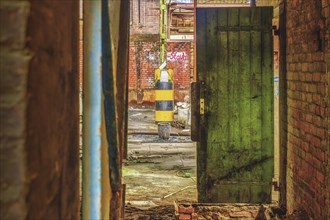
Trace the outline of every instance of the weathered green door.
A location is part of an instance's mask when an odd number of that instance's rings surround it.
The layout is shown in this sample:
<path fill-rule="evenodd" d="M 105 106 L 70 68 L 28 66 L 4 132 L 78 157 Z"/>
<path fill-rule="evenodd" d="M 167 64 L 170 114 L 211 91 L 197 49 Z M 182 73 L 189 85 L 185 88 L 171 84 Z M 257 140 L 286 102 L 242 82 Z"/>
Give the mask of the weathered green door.
<path fill-rule="evenodd" d="M 197 107 L 197 111 L 200 115 L 197 126 L 199 126 L 197 154 L 198 196 L 200 202 L 233 202 L 266 203 L 271 202 L 271 185 L 273 174 L 273 57 L 272 18 L 273 12 L 271 7 L 255 7 L 253 8 L 205 8 L 197 9 L 197 85 L 192 86 L 200 89 L 197 95 L 197 103 L 203 105 L 204 100 L 204 113 L 201 105 Z"/>

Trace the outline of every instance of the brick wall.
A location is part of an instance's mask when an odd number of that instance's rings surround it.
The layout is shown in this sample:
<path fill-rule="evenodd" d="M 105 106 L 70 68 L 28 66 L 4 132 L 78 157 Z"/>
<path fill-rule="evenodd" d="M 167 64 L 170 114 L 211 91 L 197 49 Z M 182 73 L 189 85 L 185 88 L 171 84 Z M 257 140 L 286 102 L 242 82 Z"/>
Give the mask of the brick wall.
<path fill-rule="evenodd" d="M 174 78 L 175 100 L 178 101 L 183 101 L 185 96 L 190 94 L 190 78 L 192 65 L 191 62 L 191 53 L 190 55 L 191 47 L 191 42 L 167 42 L 167 68 L 173 69 L 174 74 Z"/>
<path fill-rule="evenodd" d="M 159 46 L 160 48 L 159 39 L 159 0 L 130 0 L 130 32 L 129 55 L 129 96 L 128 101 L 130 105 L 149 106 L 153 105 L 155 99 L 154 88 L 154 70 L 159 67 L 160 63 L 159 56 Z"/>
<path fill-rule="evenodd" d="M 153 39 L 149 38 L 145 38 L 137 36 L 136 39 L 131 39 L 129 47 L 129 103 L 132 105 L 144 105 L 149 106 L 153 105 L 155 99 L 154 88 L 154 73 L 155 69 L 159 67 L 160 63 L 159 56 L 159 39 L 157 34 Z"/>
<path fill-rule="evenodd" d="M 130 29 L 131 35 L 144 34 L 159 34 L 159 17 L 160 5 L 159 0 L 130 0 Z"/>
<path fill-rule="evenodd" d="M 286 168 L 286 175 L 284 179 L 286 182 L 286 204 L 289 212 L 302 208 L 306 210 L 311 219 L 328 219 L 329 215 L 329 127 L 328 119 L 329 115 L 329 74 L 327 70 L 329 47 L 329 3 L 324 3 L 327 1 L 315 0 L 304 1 L 302 0 L 286 0 L 286 41 L 281 43 L 286 44 L 286 65 L 283 69 L 286 80 L 281 82 L 283 87 L 287 90 L 280 90 L 285 93 L 281 98 L 282 111 L 281 116 L 282 121 L 281 132 L 282 143 L 281 158 L 286 157 L 286 161 L 282 161 L 281 166 Z"/>
<path fill-rule="evenodd" d="M 152 107 L 155 101 L 154 84 L 154 70 L 159 67 L 160 63 L 159 54 L 160 50 L 159 35 L 159 0 L 131 0 L 130 3 L 130 35 L 129 58 L 129 105 L 148 106 Z M 190 73 L 190 43 L 185 42 L 177 44 L 173 43 L 167 43 L 167 50 L 175 53 L 181 50 L 187 53 L 185 60 L 172 60 L 167 64 L 172 68 L 174 68 L 175 80 L 175 100 L 182 101 L 185 95 L 189 95 Z"/>
<path fill-rule="evenodd" d="M 160 66 L 159 53 L 159 41 L 158 36 L 154 40 L 143 38 L 144 36 L 131 38 L 129 53 L 129 101 L 130 105 L 147 106 L 153 106 L 155 100 L 154 85 L 155 87 L 154 76 L 154 71 Z M 191 62 L 191 42 L 167 42 L 167 68 L 173 69 L 174 73 L 175 102 L 183 101 L 185 96 L 190 94 L 190 77 L 192 65 Z"/>

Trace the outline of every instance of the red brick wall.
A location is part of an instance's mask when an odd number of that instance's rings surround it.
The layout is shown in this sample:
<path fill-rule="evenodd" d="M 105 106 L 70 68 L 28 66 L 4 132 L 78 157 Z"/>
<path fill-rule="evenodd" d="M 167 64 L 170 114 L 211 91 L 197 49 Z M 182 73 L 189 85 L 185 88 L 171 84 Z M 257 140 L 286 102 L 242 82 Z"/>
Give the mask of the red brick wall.
<path fill-rule="evenodd" d="M 154 72 L 160 65 L 159 53 L 160 49 L 159 40 L 159 0 L 140 0 L 140 8 L 138 0 L 130 0 L 130 33 L 129 64 L 129 101 L 130 105 L 147 106 L 145 105 L 153 106 L 155 100 L 154 87 Z M 169 68 L 174 68 L 175 82 L 175 100 L 182 101 L 185 95 L 189 95 L 190 73 L 190 42 L 174 43 L 172 42 L 167 44 L 167 50 L 170 52 L 185 52 L 187 55 L 184 60 L 173 60 L 167 63 Z"/>
<path fill-rule="evenodd" d="M 282 87 L 287 88 L 281 103 L 283 111 L 282 112 L 282 147 L 287 149 L 285 153 L 280 156 L 287 157 L 286 172 L 286 197 L 287 207 L 289 212 L 302 208 L 306 210 L 309 215 L 312 219 L 328 219 L 329 215 L 329 127 L 328 119 L 329 103 L 329 94 L 328 90 L 329 82 L 326 64 L 327 64 L 326 56 L 329 52 L 329 45 L 326 40 L 329 38 L 329 4 L 322 5 L 322 0 L 287 0 L 286 3 L 286 67 L 286 81 L 282 82 Z"/>
<path fill-rule="evenodd" d="M 130 42 L 129 57 L 129 102 L 131 105 L 148 106 L 153 106 L 155 99 L 154 88 L 155 84 L 154 79 L 154 71 L 160 66 L 159 51 L 159 41 L 157 37 L 156 40 L 152 40 L 141 37 L 142 38 L 136 37 Z M 167 68 L 173 69 L 174 73 L 175 102 L 183 101 L 185 96 L 189 95 L 190 89 L 191 55 L 190 51 L 191 47 L 191 42 L 167 42 Z"/>
<path fill-rule="evenodd" d="M 190 94 L 190 84 L 191 62 L 190 55 L 191 43 L 189 42 L 167 42 L 167 68 L 173 69 L 174 75 L 175 101 L 183 101 L 185 96 Z"/>
<path fill-rule="evenodd" d="M 159 39 L 159 0 L 130 0 L 130 33 L 129 56 L 129 99 L 128 101 L 130 105 L 148 106 L 152 106 L 155 99 L 154 90 L 154 70 L 159 67 Z"/>
<path fill-rule="evenodd" d="M 159 66 L 159 40 L 157 36 L 156 40 L 149 39 L 139 39 L 135 41 L 131 41 L 129 47 L 129 103 L 132 105 L 153 105 L 154 101 L 154 72 Z"/>
<path fill-rule="evenodd" d="M 159 0 L 130 0 L 130 29 L 131 35 L 144 34 L 159 34 L 159 10 L 160 12 Z M 139 16 L 139 7 L 140 9 L 140 19 Z M 139 1 L 140 3 L 140 8 L 139 5 Z"/>

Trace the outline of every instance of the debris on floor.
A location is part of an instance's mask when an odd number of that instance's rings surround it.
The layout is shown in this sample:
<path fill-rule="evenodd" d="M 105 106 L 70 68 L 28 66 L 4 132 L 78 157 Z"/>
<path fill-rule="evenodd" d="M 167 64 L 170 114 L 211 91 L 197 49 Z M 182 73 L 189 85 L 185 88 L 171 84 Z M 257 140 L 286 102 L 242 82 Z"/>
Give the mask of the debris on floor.
<path fill-rule="evenodd" d="M 129 144 L 133 144 L 152 143 L 178 143 L 191 142 L 191 140 L 190 136 L 177 136 L 179 135 L 174 136 L 172 133 L 168 140 L 161 139 L 158 135 L 151 135 L 137 134 L 133 134 L 128 136 L 128 140 Z"/>
<path fill-rule="evenodd" d="M 172 123 L 171 121 L 171 126 L 174 127 L 178 128 L 179 129 L 184 129 L 186 125 L 184 125 L 186 124 L 179 121 L 173 121 Z"/>
<path fill-rule="evenodd" d="M 283 219 L 285 212 L 278 213 L 273 211 L 279 209 L 274 205 L 266 205 L 244 204 L 216 204 L 198 203 L 184 202 L 176 201 L 174 205 L 175 207 L 175 213 L 176 219 L 203 220 L 229 220 L 233 219 L 238 220 L 272 220 Z"/>
<path fill-rule="evenodd" d="M 152 201 L 126 201 L 126 204 L 142 210 L 147 210 L 151 208 L 153 208 L 159 206 Z"/>
<path fill-rule="evenodd" d="M 125 219 L 132 220 L 159 220 L 157 219 L 168 220 L 172 219 L 175 220 L 309 220 L 308 215 L 302 211 L 298 211 L 286 216 L 285 211 L 274 204 L 263 205 L 249 204 L 221 204 L 197 203 L 189 201 L 175 201 L 173 205 L 167 205 L 155 206 L 148 209 L 141 208 L 139 205 L 127 203 L 125 209 Z"/>
<path fill-rule="evenodd" d="M 166 205 L 154 207 L 147 210 L 143 210 L 135 207 L 129 204 L 128 203 L 125 207 L 125 220 L 171 220 L 175 219 L 174 210 L 174 209 L 173 205 Z"/>

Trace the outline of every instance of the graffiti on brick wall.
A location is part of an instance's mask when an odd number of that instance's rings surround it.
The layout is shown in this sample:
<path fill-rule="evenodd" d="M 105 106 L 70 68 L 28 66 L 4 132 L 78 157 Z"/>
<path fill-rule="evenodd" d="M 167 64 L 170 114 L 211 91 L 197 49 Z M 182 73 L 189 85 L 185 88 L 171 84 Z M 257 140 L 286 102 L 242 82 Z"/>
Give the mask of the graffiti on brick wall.
<path fill-rule="evenodd" d="M 188 60 L 188 56 L 186 52 L 180 52 L 174 51 L 172 52 L 168 52 L 167 55 L 167 61 L 184 61 Z"/>

